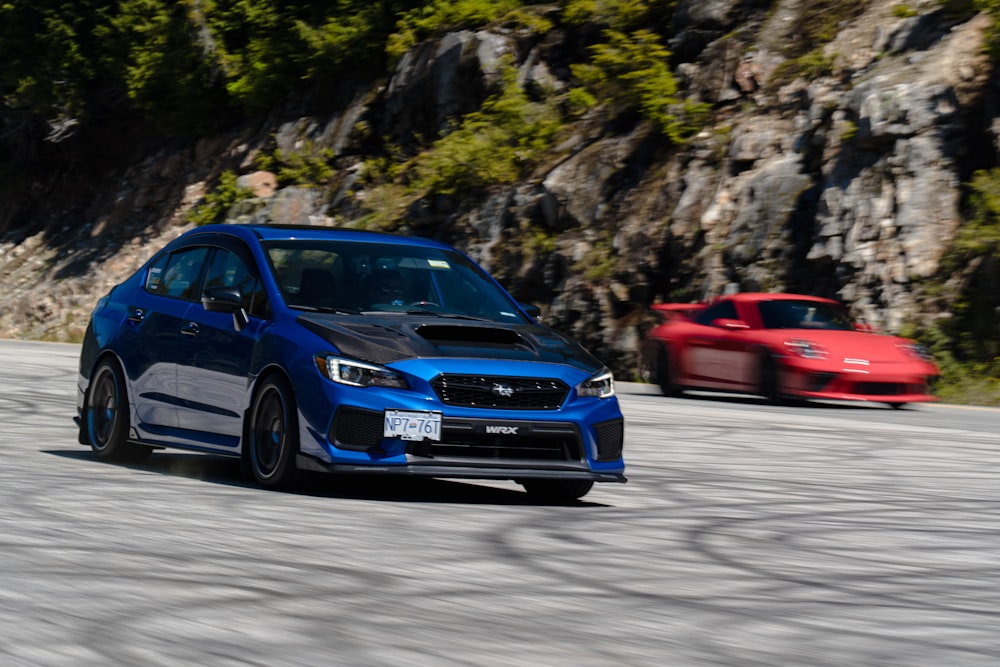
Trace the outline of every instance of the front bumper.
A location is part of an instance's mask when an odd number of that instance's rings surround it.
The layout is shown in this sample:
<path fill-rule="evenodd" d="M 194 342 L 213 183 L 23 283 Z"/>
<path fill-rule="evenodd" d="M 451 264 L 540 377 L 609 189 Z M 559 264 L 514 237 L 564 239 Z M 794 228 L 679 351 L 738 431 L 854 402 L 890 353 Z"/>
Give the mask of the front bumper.
<path fill-rule="evenodd" d="M 505 479 L 540 478 L 589 479 L 597 481 L 624 481 L 622 453 L 624 438 L 624 420 L 618 415 L 597 424 L 580 424 L 572 421 L 456 416 L 448 413 L 442 417 L 441 440 L 406 441 L 383 437 L 384 416 L 381 411 L 342 405 L 336 412 L 327 432 L 326 443 L 330 458 L 305 455 L 301 464 L 305 467 L 336 472 L 391 472 L 432 476 Z"/>
<path fill-rule="evenodd" d="M 902 371 L 894 369 L 874 369 L 864 372 L 835 369 L 793 367 L 787 369 L 782 385 L 784 393 L 804 398 L 838 400 L 872 401 L 886 403 L 932 402 L 939 399 L 933 394 L 933 385 L 938 377 L 934 369 L 917 368 L 910 371 Z"/>
<path fill-rule="evenodd" d="M 489 465 L 452 462 L 432 462 L 413 460 L 404 465 L 393 465 L 326 463 L 300 453 L 297 460 L 298 469 L 320 472 L 338 473 L 403 475 L 444 478 L 465 479 L 516 480 L 531 479 L 569 479 L 624 483 L 628 480 L 623 473 L 601 472 L 578 469 L 531 465 L 522 467 L 514 465 Z"/>

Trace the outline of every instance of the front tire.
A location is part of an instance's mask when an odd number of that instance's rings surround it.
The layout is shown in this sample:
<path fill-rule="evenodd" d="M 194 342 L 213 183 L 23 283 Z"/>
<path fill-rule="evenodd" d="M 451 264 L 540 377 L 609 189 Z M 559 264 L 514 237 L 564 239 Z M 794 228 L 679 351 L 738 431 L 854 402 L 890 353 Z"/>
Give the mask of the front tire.
<path fill-rule="evenodd" d="M 766 353 L 761 360 L 759 375 L 759 385 L 757 393 L 766 399 L 770 404 L 777 405 L 782 403 L 782 395 L 777 364 L 773 357 Z"/>
<path fill-rule="evenodd" d="M 152 450 L 146 447 L 129 443 L 128 438 L 130 427 L 129 404 L 123 374 L 118 364 L 110 359 L 106 359 L 97 366 L 92 376 L 84 411 L 84 426 L 88 442 L 97 458 L 103 461 L 138 461 L 147 458 Z"/>
<path fill-rule="evenodd" d="M 535 499 L 544 501 L 567 502 L 580 499 L 590 491 L 594 484 L 593 480 L 533 479 L 525 479 L 521 483 L 528 495 Z"/>
<path fill-rule="evenodd" d="M 295 459 L 299 449 L 297 413 L 291 388 L 283 378 L 275 377 L 266 380 L 257 392 L 251 413 L 248 446 L 249 468 L 257 482 L 262 486 L 273 489 L 284 489 L 293 485 L 298 475 Z"/>

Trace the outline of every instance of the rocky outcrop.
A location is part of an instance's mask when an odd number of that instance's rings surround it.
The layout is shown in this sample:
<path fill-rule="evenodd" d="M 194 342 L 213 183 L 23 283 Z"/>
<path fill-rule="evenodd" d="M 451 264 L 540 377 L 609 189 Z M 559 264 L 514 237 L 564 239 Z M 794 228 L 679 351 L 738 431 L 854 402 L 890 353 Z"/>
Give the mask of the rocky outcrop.
<path fill-rule="evenodd" d="M 797 0 L 783 0 L 766 12 L 732 0 L 680 0 L 675 18 L 677 31 L 670 43 L 683 87 L 715 107 L 715 122 L 678 147 L 641 122 L 614 128 L 585 116 L 525 182 L 488 189 L 478 198 L 421 200 L 403 213 L 402 228 L 455 243 L 479 260 L 521 299 L 542 305 L 544 320 L 578 337 L 626 379 L 635 378 L 638 338 L 647 323 L 646 309 L 653 300 L 691 300 L 737 290 L 794 290 L 840 298 L 869 323 L 894 332 L 909 321 L 940 315 L 925 292 L 960 224 L 960 186 L 976 168 L 992 164 L 996 138 L 989 112 L 991 66 L 982 49 L 985 16 L 957 23 L 929 5 L 912 3 L 923 14 L 903 19 L 888 2 L 871 2 L 864 14 L 843 24 L 837 38 L 823 47 L 832 71 L 814 80 L 775 81 Z M 106 181 L 107 190 L 91 192 L 88 204 L 48 211 L 45 224 L 24 222 L 0 244 L 0 272 L 4 276 L 0 336 L 78 339 L 92 302 L 167 239 L 188 228 L 183 217 L 223 168 L 238 169 L 257 196 L 230 210 L 230 220 L 339 224 L 354 219 L 373 193 L 360 174 L 373 132 L 403 151 L 415 151 L 419 137 L 433 137 L 480 104 L 497 80 L 501 59 L 513 58 L 528 89 L 562 91 L 569 85 L 565 54 L 575 48 L 572 34 L 558 30 L 528 39 L 503 30 L 456 32 L 408 52 L 389 79 L 358 88 L 348 104 L 328 111 L 266 123 L 184 149 L 160 149 Z M 287 152 L 308 148 L 333 155 L 336 174 L 327 188 L 276 187 L 274 177 L 253 167 L 255 154 L 276 146 Z"/>

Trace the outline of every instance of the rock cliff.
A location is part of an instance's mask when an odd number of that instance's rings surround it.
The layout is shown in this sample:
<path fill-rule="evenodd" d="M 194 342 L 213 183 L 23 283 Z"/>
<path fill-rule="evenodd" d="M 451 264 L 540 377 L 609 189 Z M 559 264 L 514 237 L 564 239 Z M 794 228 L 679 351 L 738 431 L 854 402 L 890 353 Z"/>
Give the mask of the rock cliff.
<path fill-rule="evenodd" d="M 672 144 L 645 121 L 592 113 L 583 115 L 530 177 L 471 196 L 419 199 L 399 212 L 394 229 L 445 240 L 469 252 L 523 300 L 542 305 L 543 320 L 576 336 L 626 380 L 636 378 L 638 339 L 647 323 L 647 305 L 656 300 L 692 300 L 737 290 L 790 290 L 840 298 L 868 323 L 896 332 L 905 324 L 947 315 L 947 306 L 927 289 L 961 223 L 962 186 L 976 169 L 993 166 L 996 150 L 992 65 L 982 49 L 988 18 L 954 19 L 931 1 L 913 2 L 905 13 L 893 2 L 859 3 L 859 10 L 821 50 L 827 67 L 814 77 L 788 76 L 786 45 L 805 0 L 781 0 L 764 9 L 740 0 L 679 0 L 676 11 L 671 63 L 685 92 L 713 106 L 712 122 L 683 145 Z M 136 268 L 163 242 L 192 226 L 184 217 L 227 169 L 243 174 L 241 183 L 257 194 L 230 209 L 228 219 L 344 225 L 361 215 L 377 194 L 362 175 L 374 141 L 406 151 L 478 107 L 497 83 L 502 58 L 512 56 L 525 89 L 557 91 L 569 85 L 569 64 L 580 34 L 558 25 L 544 34 L 523 34 L 503 28 L 456 32 L 412 49 L 385 80 L 350 83 L 317 99 L 296 102 L 260 121 L 190 145 L 157 143 L 133 126 L 118 129 L 119 137 L 77 142 L 71 155 L 50 154 L 27 192 L 8 192 L 2 221 L 8 230 L 0 245 L 0 336 L 78 340 L 95 299 Z M 273 175 L 255 168 L 255 156 L 274 149 L 326 155 L 333 172 L 325 187 L 279 187 Z"/>

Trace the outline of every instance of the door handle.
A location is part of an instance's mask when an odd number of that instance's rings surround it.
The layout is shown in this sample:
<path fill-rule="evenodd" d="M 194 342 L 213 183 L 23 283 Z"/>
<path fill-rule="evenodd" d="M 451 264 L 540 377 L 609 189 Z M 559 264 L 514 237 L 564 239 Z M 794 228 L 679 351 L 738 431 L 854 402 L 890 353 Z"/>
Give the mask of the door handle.
<path fill-rule="evenodd" d="M 189 322 L 183 327 L 180 332 L 181 334 L 189 337 L 193 337 L 198 335 L 200 331 L 198 325 L 194 322 Z"/>
<path fill-rule="evenodd" d="M 144 319 L 146 315 L 145 311 L 141 308 L 135 308 L 127 317 L 127 321 L 133 324 L 137 324 L 141 323 Z"/>

